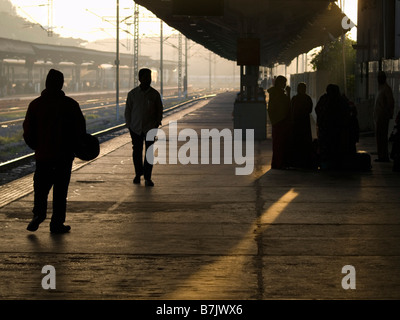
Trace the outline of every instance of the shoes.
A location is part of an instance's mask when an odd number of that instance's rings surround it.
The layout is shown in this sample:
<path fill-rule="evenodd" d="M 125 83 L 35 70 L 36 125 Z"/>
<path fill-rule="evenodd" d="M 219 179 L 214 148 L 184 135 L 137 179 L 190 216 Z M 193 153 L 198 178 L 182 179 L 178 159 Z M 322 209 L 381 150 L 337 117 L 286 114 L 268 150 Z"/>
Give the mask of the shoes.
<path fill-rule="evenodd" d="M 390 162 L 389 158 L 383 158 L 385 159 L 379 158 L 378 158 L 373 161 L 378 162 Z"/>
<path fill-rule="evenodd" d="M 56 226 L 50 226 L 50 232 L 54 234 L 61 234 L 69 232 L 71 229 L 71 227 L 70 226 L 61 224 L 62 225 Z"/>
<path fill-rule="evenodd" d="M 145 180 L 145 185 L 148 186 L 154 186 L 154 184 L 152 180 Z"/>
<path fill-rule="evenodd" d="M 152 180 L 150 179 L 145 179 L 145 186 L 154 186 L 154 184 Z M 141 177 L 140 175 L 136 175 L 134 179 L 133 180 L 133 184 L 140 184 L 140 177 Z"/>
<path fill-rule="evenodd" d="M 133 178 L 133 183 L 136 184 L 140 184 L 140 176 L 135 176 L 134 180 Z"/>
<path fill-rule="evenodd" d="M 32 231 L 33 232 L 37 230 L 41 222 L 42 223 L 45 219 L 45 217 L 34 216 L 34 217 L 30 223 L 28 224 L 27 229 L 28 231 Z"/>

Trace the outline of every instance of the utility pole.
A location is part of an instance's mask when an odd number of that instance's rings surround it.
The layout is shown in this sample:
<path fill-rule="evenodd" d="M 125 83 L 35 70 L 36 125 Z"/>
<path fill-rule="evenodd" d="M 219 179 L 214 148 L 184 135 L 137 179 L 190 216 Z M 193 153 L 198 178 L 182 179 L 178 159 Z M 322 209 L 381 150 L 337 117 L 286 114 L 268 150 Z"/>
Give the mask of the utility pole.
<path fill-rule="evenodd" d="M 188 40 L 186 36 L 185 39 L 185 67 L 184 84 L 184 98 L 187 98 L 188 96 L 188 58 Z"/>
<path fill-rule="evenodd" d="M 162 98 L 163 96 L 163 22 L 160 18 L 160 94 Z"/>
<path fill-rule="evenodd" d="M 116 58 L 115 62 L 116 68 L 116 120 L 119 121 L 119 63 L 120 65 L 119 56 L 119 0 L 117 0 L 116 5 Z"/>
<path fill-rule="evenodd" d="M 48 0 L 48 27 L 47 29 L 48 37 L 52 37 L 53 35 L 53 0 Z"/>
<path fill-rule="evenodd" d="M 182 35 L 183 34 L 179 33 L 178 38 L 178 97 L 181 98 L 182 94 Z"/>
<path fill-rule="evenodd" d="M 341 38 L 342 42 L 342 54 L 343 68 L 343 72 L 344 90 L 344 94 L 347 95 L 347 74 L 346 65 L 345 46 L 345 41 L 346 37 L 345 36 L 345 32 L 343 28 L 342 29 L 342 34 Z M 341 9 L 343 12 L 344 10 L 344 0 L 342 0 L 340 1 Z"/>
<path fill-rule="evenodd" d="M 211 73 L 211 62 L 212 64 L 211 57 L 211 51 L 209 51 L 209 93 L 211 93 L 212 86 L 211 81 L 212 81 L 211 76 L 212 76 Z"/>
<path fill-rule="evenodd" d="M 139 5 L 135 3 L 134 10 L 134 87 L 138 87 L 138 65 L 139 45 Z"/>

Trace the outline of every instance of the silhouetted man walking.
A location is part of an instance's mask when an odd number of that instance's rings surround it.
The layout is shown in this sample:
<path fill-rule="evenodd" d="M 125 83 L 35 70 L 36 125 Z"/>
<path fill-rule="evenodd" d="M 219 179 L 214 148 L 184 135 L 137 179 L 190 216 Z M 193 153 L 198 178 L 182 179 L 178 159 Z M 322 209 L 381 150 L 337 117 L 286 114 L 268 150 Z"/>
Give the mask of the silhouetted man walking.
<path fill-rule="evenodd" d="M 29 105 L 23 125 L 23 137 L 28 146 L 35 151 L 36 168 L 34 175 L 34 197 L 33 218 L 26 229 L 30 231 L 36 231 L 41 223 L 46 219 L 48 195 L 53 186 L 53 211 L 50 224 L 50 232 L 55 233 L 64 233 L 70 230 L 70 226 L 65 225 L 67 196 L 71 173 L 72 165 L 75 156 L 74 149 L 78 141 L 82 140 L 86 132 L 86 123 L 78 103 L 73 99 L 66 96 L 62 89 L 64 82 L 64 75 L 59 71 L 51 68 L 46 79 L 46 88 L 42 91 L 41 96 L 32 101 Z"/>
<path fill-rule="evenodd" d="M 163 113 L 163 105 L 159 92 L 150 86 L 151 82 L 151 69 L 144 68 L 139 71 L 138 78 L 139 76 L 140 85 L 129 92 L 127 96 L 125 112 L 125 116 L 126 124 L 128 128 L 132 139 L 133 151 L 133 162 L 135 170 L 135 177 L 132 182 L 139 185 L 141 176 L 144 176 L 146 186 L 155 186 L 151 179 L 153 164 L 149 163 L 146 155 L 149 148 L 155 141 L 146 141 L 146 135 L 151 129 L 158 128 L 161 124 Z M 143 160 L 143 144 L 145 141 L 145 154 Z"/>

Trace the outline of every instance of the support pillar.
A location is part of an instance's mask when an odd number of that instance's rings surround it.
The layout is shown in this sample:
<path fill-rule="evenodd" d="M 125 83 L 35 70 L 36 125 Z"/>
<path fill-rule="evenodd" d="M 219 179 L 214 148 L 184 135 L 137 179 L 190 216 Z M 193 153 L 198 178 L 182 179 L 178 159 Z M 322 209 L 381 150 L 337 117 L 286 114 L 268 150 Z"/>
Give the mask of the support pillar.
<path fill-rule="evenodd" d="M 264 90 L 258 86 L 259 66 L 241 66 L 240 83 L 240 93 L 234 104 L 234 129 L 243 129 L 243 138 L 245 138 L 245 129 L 254 129 L 254 136 L 255 140 L 265 140 L 267 137 L 267 113 L 265 95 Z"/>
<path fill-rule="evenodd" d="M 73 84 L 74 82 L 74 86 L 73 90 L 76 92 L 78 92 L 80 91 L 82 86 L 81 85 L 81 66 L 80 64 L 76 64 L 74 70 L 74 75 L 73 80 L 74 78 Z"/>
<path fill-rule="evenodd" d="M 260 42 L 258 38 L 238 38 L 237 59 L 237 64 L 240 65 L 240 92 L 234 104 L 234 110 L 233 114 L 234 118 L 234 129 L 242 129 L 243 137 L 245 139 L 246 129 L 254 129 L 254 140 L 265 140 L 267 137 L 267 112 L 265 94 L 264 90 L 258 86 L 260 59 Z"/>
<path fill-rule="evenodd" d="M 27 70 L 27 81 L 25 89 L 26 94 L 27 93 L 34 93 L 34 77 L 33 72 L 34 60 L 30 58 L 26 58 L 25 62 L 25 66 Z"/>

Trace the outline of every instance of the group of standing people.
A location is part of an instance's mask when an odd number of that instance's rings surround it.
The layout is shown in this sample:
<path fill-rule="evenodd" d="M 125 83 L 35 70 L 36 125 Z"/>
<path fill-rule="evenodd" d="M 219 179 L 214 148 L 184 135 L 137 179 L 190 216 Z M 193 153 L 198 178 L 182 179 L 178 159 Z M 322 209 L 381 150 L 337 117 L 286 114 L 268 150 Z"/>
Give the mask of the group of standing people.
<path fill-rule="evenodd" d="M 295 167 L 312 168 L 316 165 L 313 150 L 313 142 L 310 117 L 313 107 L 313 103 L 310 96 L 306 92 L 306 84 L 302 82 L 298 84 L 297 93 L 291 100 L 290 95 L 290 89 L 286 86 L 287 80 L 284 76 L 279 76 L 275 78 L 274 86 L 267 90 L 269 95 L 268 112 L 269 117 L 272 127 L 272 146 L 273 150 L 271 166 L 274 169 L 286 169 L 290 167 Z"/>
<path fill-rule="evenodd" d="M 272 128 L 272 144 L 273 152 L 271 165 L 272 169 L 286 169 L 292 167 L 315 169 L 319 167 L 324 168 L 338 168 L 342 162 L 356 153 L 356 144 L 358 140 L 358 123 L 356 109 L 346 97 L 340 94 L 339 86 L 332 84 L 328 85 L 327 91 L 319 100 L 315 108 L 317 119 L 317 139 L 313 140 L 310 116 L 313 110 L 313 103 L 311 98 L 306 92 L 306 84 L 302 82 L 297 85 L 297 94 L 291 99 L 286 86 L 287 78 L 278 75 L 272 88 L 268 89 L 269 96 L 268 113 Z"/>
<path fill-rule="evenodd" d="M 287 79 L 279 75 L 275 80 L 274 86 L 267 90 L 269 94 L 268 113 L 272 128 L 272 144 L 273 152 L 271 165 L 272 169 L 285 169 L 291 167 L 331 169 L 370 169 L 370 155 L 363 153 L 357 153 L 356 145 L 359 140 L 359 126 L 356 107 L 346 96 L 340 93 L 339 85 L 329 84 L 326 89 L 326 93 L 322 95 L 315 106 L 317 139 L 313 139 L 311 127 L 310 116 L 313 109 L 313 103 L 311 98 L 306 92 L 306 83 L 298 83 L 297 94 L 290 100 L 290 88 L 286 86 Z M 389 141 L 388 137 L 389 123 L 394 115 L 394 99 L 392 90 L 386 81 L 386 72 L 380 71 L 377 78 L 379 87 L 375 101 L 374 114 L 376 144 L 378 156 L 374 162 L 390 162 L 390 158 L 399 161 L 400 157 L 400 140 L 398 129 L 399 114 L 397 117 L 394 130 L 397 134 L 392 134 L 393 150 L 389 153 Z"/>
<path fill-rule="evenodd" d="M 359 139 L 359 129 L 357 117 L 357 111 L 354 105 L 343 95 L 340 92 L 339 86 L 333 84 L 329 84 L 326 89 L 326 93 L 321 96 L 315 108 L 317 119 L 317 126 L 318 148 L 319 162 L 321 169 L 338 169 L 342 168 L 361 169 L 357 167 L 356 156 L 357 152 L 356 145 Z"/>

